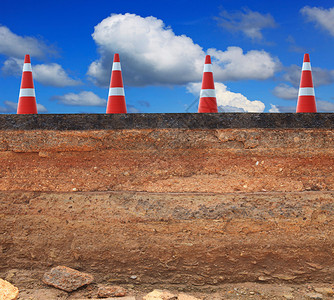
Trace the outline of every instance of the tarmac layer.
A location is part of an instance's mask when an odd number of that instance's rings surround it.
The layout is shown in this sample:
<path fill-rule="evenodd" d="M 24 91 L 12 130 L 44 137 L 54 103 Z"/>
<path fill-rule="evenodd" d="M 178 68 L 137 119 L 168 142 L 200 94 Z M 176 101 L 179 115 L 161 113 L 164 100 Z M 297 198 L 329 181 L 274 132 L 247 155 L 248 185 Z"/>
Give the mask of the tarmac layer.
<path fill-rule="evenodd" d="M 141 114 L 137 113 L 135 114 L 48 114 L 24 115 L 0 115 L 0 128 L 4 130 L 96 130 L 131 129 L 165 128 L 202 129 L 241 128 L 334 128 L 334 114 L 328 113 L 223 113 L 209 113 L 201 114 L 195 113 Z"/>

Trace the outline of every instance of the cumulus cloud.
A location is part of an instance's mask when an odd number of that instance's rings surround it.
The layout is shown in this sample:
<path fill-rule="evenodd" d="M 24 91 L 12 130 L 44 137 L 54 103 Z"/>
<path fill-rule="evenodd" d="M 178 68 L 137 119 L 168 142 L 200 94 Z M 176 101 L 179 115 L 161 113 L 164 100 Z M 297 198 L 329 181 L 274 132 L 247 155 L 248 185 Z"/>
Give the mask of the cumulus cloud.
<path fill-rule="evenodd" d="M 318 100 L 317 102 L 316 100 L 317 110 L 319 112 L 334 112 L 334 103 L 332 102 L 320 100 Z"/>
<path fill-rule="evenodd" d="M 276 97 L 288 100 L 292 100 L 292 99 L 296 100 L 298 96 L 298 89 L 296 88 L 283 83 L 274 88 L 273 93 Z"/>
<path fill-rule="evenodd" d="M 332 113 L 334 112 L 334 103 L 329 101 L 320 100 L 316 100 L 317 112 Z M 271 105 L 271 110 L 270 108 L 269 112 L 291 113 L 295 113 L 296 111 L 296 106 L 285 106 L 275 105 Z"/>
<path fill-rule="evenodd" d="M 303 15 L 307 17 L 307 20 L 311 22 L 315 22 L 317 26 L 326 30 L 333 36 L 334 36 L 334 7 L 332 8 L 326 9 L 317 7 L 313 7 L 305 6 L 300 11 Z"/>
<path fill-rule="evenodd" d="M 263 102 L 256 100 L 252 101 L 247 99 L 245 96 L 240 93 L 235 93 L 228 90 L 225 84 L 219 82 L 215 82 L 217 104 L 219 111 L 224 112 L 264 112 L 265 106 Z M 187 91 L 197 96 L 199 96 L 201 88 L 201 83 L 191 83 L 187 85 Z"/>
<path fill-rule="evenodd" d="M 261 80 L 267 79 L 273 76 L 276 71 L 280 70 L 281 65 L 278 59 L 273 58 L 270 54 L 265 51 L 254 50 L 244 53 L 242 49 L 238 47 L 228 47 L 226 51 L 224 51 L 213 49 L 208 49 L 208 54 L 212 56 L 214 63 L 213 67 L 215 79 L 219 81 L 232 80 L 252 79 Z"/>
<path fill-rule="evenodd" d="M 33 77 L 34 79 L 44 85 L 49 86 L 59 87 L 74 86 L 82 84 L 81 81 L 72 79 L 60 65 L 55 63 L 48 64 L 42 64 L 32 65 Z M 1 69 L 3 74 L 7 76 L 12 76 L 10 75 L 19 76 L 22 74 L 22 71 L 24 60 L 12 57 L 7 59 L 4 63 L 3 67 Z"/>
<path fill-rule="evenodd" d="M 106 100 L 101 98 L 92 92 L 88 91 L 83 91 L 78 94 L 72 93 L 68 93 L 64 95 L 60 96 L 54 96 L 51 100 L 56 100 L 61 103 L 65 105 L 78 106 L 105 106 L 106 104 Z"/>
<path fill-rule="evenodd" d="M 50 63 L 52 64 L 42 64 L 36 65 L 32 67 L 34 79 L 38 81 L 42 84 L 48 86 L 60 87 L 73 86 L 80 85 L 81 81 L 70 78 L 64 69 L 59 64 L 55 63 Z"/>
<path fill-rule="evenodd" d="M 0 113 L 15 113 L 17 112 L 17 108 L 18 104 L 17 102 L 8 101 L 4 101 L 4 106 L 0 106 Z M 38 113 L 44 113 L 48 111 L 46 107 L 44 105 L 37 103 L 37 109 Z"/>
<path fill-rule="evenodd" d="M 232 12 L 222 11 L 219 18 L 217 18 L 220 26 L 225 29 L 232 32 L 242 32 L 245 36 L 250 38 L 253 40 L 262 40 L 263 38 L 262 30 L 266 28 L 273 28 L 277 26 L 273 17 L 269 13 L 263 14 L 253 11 L 249 9 L 245 9 L 242 11 Z"/>
<path fill-rule="evenodd" d="M 92 36 L 98 47 L 100 58 L 92 63 L 89 67 L 87 74 L 98 86 L 107 87 L 109 83 L 112 63 L 114 53 L 119 53 L 122 66 L 122 73 L 125 85 L 133 86 L 156 85 L 180 85 L 200 81 L 202 76 L 205 53 L 202 48 L 185 35 L 177 35 L 160 20 L 154 17 L 143 17 L 128 13 L 126 14 L 114 14 L 104 20 L 96 26 Z M 263 79 L 271 77 L 278 68 L 280 62 L 265 51 L 250 51 L 244 54 L 242 49 L 237 47 L 230 47 L 225 51 L 213 49 L 207 51 L 216 58 L 213 63 L 216 80 Z"/>
<path fill-rule="evenodd" d="M 276 105 L 270 104 L 271 106 L 270 110 L 269 108 L 269 113 L 279 113 L 280 112 L 278 106 Z"/>
<path fill-rule="evenodd" d="M 33 37 L 23 37 L 13 33 L 10 29 L 5 26 L 0 26 L 0 53 L 11 57 L 20 58 L 24 57 L 24 55 L 28 53 L 32 56 L 37 57 L 44 57 L 48 53 L 54 54 L 55 50 L 51 47 L 45 44 L 44 42 Z"/>
<path fill-rule="evenodd" d="M 323 69 L 318 67 L 312 67 L 312 74 L 314 86 L 328 85 L 334 83 L 334 70 Z M 291 65 L 291 66 L 284 68 L 285 72 L 282 77 L 283 80 L 291 83 L 294 87 L 299 87 L 301 75 L 301 67 L 300 67 L 296 65 Z"/>

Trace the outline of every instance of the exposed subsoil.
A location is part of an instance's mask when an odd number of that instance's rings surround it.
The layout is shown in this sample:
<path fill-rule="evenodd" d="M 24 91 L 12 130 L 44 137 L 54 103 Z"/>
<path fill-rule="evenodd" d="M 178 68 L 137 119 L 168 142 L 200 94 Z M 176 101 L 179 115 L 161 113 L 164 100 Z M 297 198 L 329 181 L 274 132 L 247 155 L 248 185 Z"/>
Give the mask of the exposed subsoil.
<path fill-rule="evenodd" d="M 95 283 L 114 283 L 126 286 L 138 297 L 156 287 L 166 287 L 171 290 L 184 289 L 203 299 L 280 299 L 290 293 L 297 299 L 301 299 L 316 286 L 329 286 L 334 280 L 334 175 L 333 131 L 320 129 L 280 130 L 250 130 L 134 130 L 69 132 L 9 131 L 1 132 L 0 150 L 0 275 L 21 288 L 21 299 L 38 299 L 33 293 L 54 293 L 39 299 L 70 299 L 95 296 L 97 286 L 93 285 L 68 295 L 47 287 L 40 282 L 40 274 L 56 265 L 65 265 L 95 275 Z"/>

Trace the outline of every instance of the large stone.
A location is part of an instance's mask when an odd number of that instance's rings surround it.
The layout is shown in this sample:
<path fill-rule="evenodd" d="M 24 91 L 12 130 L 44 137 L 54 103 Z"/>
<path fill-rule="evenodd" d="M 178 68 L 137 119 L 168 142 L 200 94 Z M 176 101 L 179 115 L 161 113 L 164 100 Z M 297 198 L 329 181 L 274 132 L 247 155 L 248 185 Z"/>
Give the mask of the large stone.
<path fill-rule="evenodd" d="M 58 266 L 53 268 L 48 272 L 44 274 L 43 281 L 45 283 L 68 292 L 71 292 L 83 286 L 91 283 L 94 279 L 92 275 L 85 273 L 63 266 Z"/>
<path fill-rule="evenodd" d="M 142 300 L 177 300 L 178 298 L 178 296 L 169 292 L 170 291 L 162 290 L 155 290 L 151 292 L 142 298 L 144 299 Z"/>
<path fill-rule="evenodd" d="M 98 297 L 102 298 L 115 297 L 122 297 L 126 296 L 127 292 L 127 290 L 122 287 L 118 286 L 108 286 L 100 285 L 98 288 Z"/>
<path fill-rule="evenodd" d="M 0 300 L 16 300 L 18 296 L 19 292 L 18 288 L 13 285 L 7 281 L 0 279 Z"/>

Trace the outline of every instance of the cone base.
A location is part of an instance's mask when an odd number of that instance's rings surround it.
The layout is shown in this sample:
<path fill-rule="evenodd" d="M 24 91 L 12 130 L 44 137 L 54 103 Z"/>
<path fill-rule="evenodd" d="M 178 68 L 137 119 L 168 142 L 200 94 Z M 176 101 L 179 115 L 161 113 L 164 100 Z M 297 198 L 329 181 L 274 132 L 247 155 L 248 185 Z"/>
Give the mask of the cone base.
<path fill-rule="evenodd" d="M 216 98 L 204 97 L 200 99 L 199 107 L 198 109 L 198 113 L 218 113 L 217 102 L 216 103 Z"/>
<path fill-rule="evenodd" d="M 315 113 L 317 112 L 315 98 L 314 96 L 299 96 L 297 106 L 296 112 L 299 113 Z"/>
<path fill-rule="evenodd" d="M 17 111 L 17 114 L 37 114 L 37 109 L 36 98 L 34 97 L 21 97 L 19 100 Z"/>
<path fill-rule="evenodd" d="M 126 105 L 124 96 L 110 96 L 108 99 L 107 109 L 106 112 L 107 114 L 116 113 L 127 113 Z"/>

